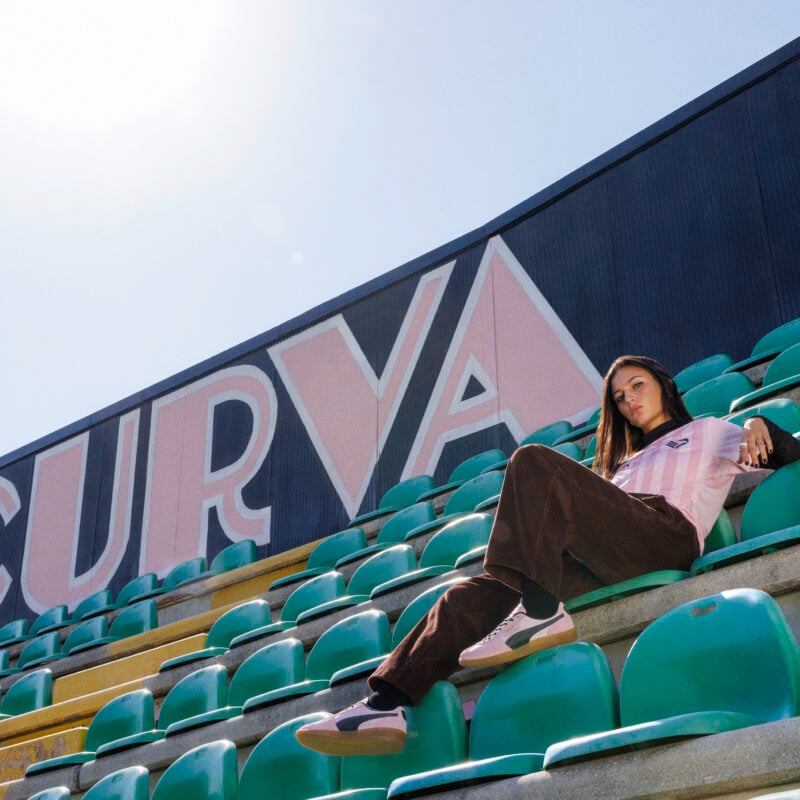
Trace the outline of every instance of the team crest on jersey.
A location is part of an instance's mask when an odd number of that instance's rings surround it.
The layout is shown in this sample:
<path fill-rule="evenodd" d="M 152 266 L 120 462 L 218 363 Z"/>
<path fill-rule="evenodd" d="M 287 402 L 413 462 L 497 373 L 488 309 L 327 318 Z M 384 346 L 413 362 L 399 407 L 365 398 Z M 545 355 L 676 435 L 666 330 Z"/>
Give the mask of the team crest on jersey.
<path fill-rule="evenodd" d="M 678 440 L 671 440 L 666 442 L 666 446 L 671 447 L 669 448 L 677 449 L 689 443 L 689 438 L 683 438 Z"/>

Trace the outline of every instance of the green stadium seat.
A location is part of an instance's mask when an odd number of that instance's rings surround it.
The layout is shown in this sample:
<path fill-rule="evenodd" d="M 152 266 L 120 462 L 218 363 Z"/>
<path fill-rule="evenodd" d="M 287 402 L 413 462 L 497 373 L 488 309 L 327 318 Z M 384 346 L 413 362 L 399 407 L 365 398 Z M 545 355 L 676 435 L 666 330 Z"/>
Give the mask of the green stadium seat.
<path fill-rule="evenodd" d="M 149 772 L 144 766 L 131 766 L 108 774 L 87 790 L 83 796 L 82 800 L 149 800 Z"/>
<path fill-rule="evenodd" d="M 232 741 L 221 740 L 199 746 L 182 755 L 166 769 L 153 790 L 150 800 L 184 800 L 237 800 L 238 786 L 238 771 L 236 747 Z"/>
<path fill-rule="evenodd" d="M 52 607 L 38 616 L 31 625 L 28 633 L 33 636 L 63 627 L 70 624 L 70 620 L 67 607 L 64 603 Z"/>
<path fill-rule="evenodd" d="M 338 571 L 330 571 L 309 579 L 294 590 L 286 600 L 282 608 L 279 620 L 255 627 L 236 636 L 230 641 L 230 647 L 234 648 L 242 645 L 247 642 L 266 637 L 295 626 L 297 618 L 301 613 L 344 596 L 345 592 L 345 579 Z"/>
<path fill-rule="evenodd" d="M 105 638 L 109 635 L 109 627 L 107 618 L 104 616 L 96 616 L 83 621 L 75 626 L 65 639 L 59 657 L 63 658 L 68 656 L 74 648 L 76 651 L 93 646 L 95 641 Z"/>
<path fill-rule="evenodd" d="M 110 590 L 104 589 L 92 594 L 85 598 L 77 605 L 72 614 L 70 621 L 71 624 L 77 624 L 89 617 L 107 610 L 112 603 L 112 596 Z"/>
<path fill-rule="evenodd" d="M 800 344 L 795 344 L 780 353 L 770 364 L 766 371 L 760 388 L 733 401 L 730 408 L 731 413 L 735 412 L 796 388 L 800 385 Z"/>
<path fill-rule="evenodd" d="M 689 571 L 679 570 L 662 570 L 644 574 L 627 580 L 599 588 L 570 599 L 564 603 L 569 612 L 586 609 L 624 598 L 644 591 L 678 582 L 692 576 L 697 559 Z M 711 554 L 736 543 L 736 534 L 727 511 L 723 508 L 718 518 L 705 540 L 704 553 Z"/>
<path fill-rule="evenodd" d="M 551 444 L 560 444 L 570 441 L 574 441 L 587 436 L 595 432 L 599 423 L 600 417 L 601 409 L 598 405 L 586 423 L 576 428 L 567 434 L 561 436 Z M 531 441 L 525 443 L 533 443 L 550 444 L 546 442 Z"/>
<path fill-rule="evenodd" d="M 591 468 L 596 453 L 597 443 L 597 439 L 595 435 L 590 441 L 585 450 L 583 457 L 580 461 L 584 465 Z"/>
<path fill-rule="evenodd" d="M 28 631 L 28 620 L 21 618 L 7 623 L 0 628 L 0 646 L 5 647 L 20 642 L 29 640 L 31 636 Z"/>
<path fill-rule="evenodd" d="M 549 446 L 554 446 L 561 440 L 566 439 L 572 433 L 574 429 L 572 424 L 565 420 L 560 420 L 537 429 L 525 437 L 519 444 L 520 447 L 529 444 L 541 444 Z"/>
<path fill-rule="evenodd" d="M 349 607 L 368 601 L 372 590 L 380 584 L 417 568 L 416 554 L 409 545 L 403 544 L 394 546 L 373 555 L 360 564 L 349 580 L 345 595 L 299 613 L 296 619 L 297 624 Z"/>
<path fill-rule="evenodd" d="M 242 634 L 271 623 L 271 609 L 269 603 L 262 599 L 256 599 L 237 606 L 221 615 L 212 625 L 206 637 L 205 648 L 166 660 L 159 667 L 159 673 L 181 665 L 218 656 L 228 651 L 234 638 Z"/>
<path fill-rule="evenodd" d="M 158 728 L 163 729 L 166 737 L 204 723 L 208 720 L 208 713 L 226 707 L 228 703 L 228 680 L 226 667 L 216 664 L 199 669 L 183 678 L 170 689 L 162 704 L 158 721 Z"/>
<path fill-rule="evenodd" d="M 492 529 L 492 517 L 484 513 L 466 515 L 446 525 L 434 534 L 426 545 L 419 561 L 419 568 L 378 585 L 370 593 L 371 599 L 403 587 L 452 571 L 460 558 L 469 553 L 472 559 L 482 558 Z"/>
<path fill-rule="evenodd" d="M 639 635 L 625 660 L 620 685 L 620 708 L 621 728 L 559 742 L 547 748 L 544 767 L 548 768 L 692 737 L 739 729 L 797 715 L 800 695 L 800 650 L 788 623 L 776 602 L 766 593 L 752 589 L 734 589 L 683 604 L 663 614 Z"/>
<path fill-rule="evenodd" d="M 308 749 L 300 745 L 295 738 L 295 731 L 304 725 L 319 721 L 331 715 L 326 713 L 318 712 L 293 719 L 276 727 L 263 738 L 252 751 L 245 762 L 240 779 L 238 800 L 266 800 L 271 797 L 277 800 L 307 800 L 332 794 L 339 789 L 341 758 L 328 756 Z"/>
<path fill-rule="evenodd" d="M 244 713 L 293 697 L 311 694 L 329 688 L 335 678 L 337 683 L 364 673 L 350 670 L 355 664 L 364 665 L 368 661 L 388 654 L 391 643 L 388 619 L 383 612 L 372 609 L 343 619 L 322 634 L 309 652 L 306 664 L 304 680 L 299 682 L 260 694 L 247 700 L 242 708 Z"/>
<path fill-rule="evenodd" d="M 506 460 L 506 454 L 500 449 L 491 449 L 477 454 L 466 459 L 456 466 L 449 475 L 447 482 L 424 493 L 417 499 L 421 501 L 429 500 L 443 493 L 457 489 L 467 481 L 476 477 L 486 470 L 490 469 L 499 463 Z"/>
<path fill-rule="evenodd" d="M 24 646 L 18 657 L 16 668 L 11 668 L 11 674 L 53 660 L 58 657 L 61 651 L 61 638 L 58 630 L 52 630 L 38 635 Z"/>
<path fill-rule="evenodd" d="M 449 791 L 465 786 L 539 771 L 543 768 L 544 754 L 548 746 L 572 737 L 605 731 L 619 724 L 618 692 L 611 668 L 602 650 L 596 645 L 582 641 L 547 650 L 519 661 L 491 679 L 477 701 L 471 721 L 469 735 L 469 761 L 398 779 L 391 784 L 388 795 L 392 800 Z"/>
<path fill-rule="evenodd" d="M 706 381 L 719 376 L 729 367 L 733 364 L 733 359 L 727 354 L 719 353 L 700 360 L 683 369 L 674 376 L 674 380 L 679 393 L 683 394 L 690 389 Z"/>
<path fill-rule="evenodd" d="M 271 590 L 302 581 L 332 570 L 340 559 L 367 546 L 367 536 L 361 528 L 353 527 L 328 536 L 317 545 L 309 556 L 304 570 L 275 580 L 268 586 Z"/>
<path fill-rule="evenodd" d="M 417 503 L 395 513 L 385 522 L 379 531 L 374 544 L 360 549 L 340 558 L 334 566 L 339 569 L 343 566 L 397 544 L 402 543 L 406 534 L 412 529 L 436 519 L 436 512 L 431 502 L 427 501 Z"/>
<path fill-rule="evenodd" d="M 207 563 L 204 557 L 198 556 L 180 563 L 171 569 L 165 577 L 160 587 L 156 586 L 142 592 L 129 599 L 129 603 L 135 602 L 169 592 L 183 585 L 201 578 L 207 571 Z"/>
<path fill-rule="evenodd" d="M 796 318 L 771 330 L 757 341 L 751 352 L 751 356 L 726 368 L 726 372 L 742 371 L 776 356 L 781 352 L 791 346 L 800 342 L 800 318 Z"/>
<path fill-rule="evenodd" d="M 26 776 L 37 774 L 65 766 L 86 763 L 95 759 L 99 748 L 129 736 L 151 730 L 154 726 L 153 696 L 149 690 L 141 689 L 117 697 L 108 702 L 95 714 L 87 729 L 83 751 L 52 758 L 31 764 L 26 771 Z"/>
<path fill-rule="evenodd" d="M 792 400 L 785 398 L 772 398 L 726 417 L 726 421 L 742 426 L 747 419 L 753 416 L 759 415 L 767 418 L 783 429 L 794 434 L 800 433 L 800 407 Z"/>
<path fill-rule="evenodd" d="M 217 575 L 254 563 L 257 559 L 257 548 L 255 542 L 249 538 L 230 545 L 221 550 L 212 560 L 207 571 L 202 577 Z"/>
<path fill-rule="evenodd" d="M 158 580 L 155 573 L 150 572 L 133 579 L 124 585 L 117 595 L 116 599 L 108 602 L 105 606 L 99 606 L 82 615 L 84 619 L 103 613 L 123 608 L 130 603 L 140 599 L 144 599 L 144 595 L 149 595 L 158 590 Z"/>
<path fill-rule="evenodd" d="M 114 642 L 158 628 L 158 617 L 157 604 L 153 599 L 140 601 L 121 610 L 108 628 L 107 633 L 102 633 L 102 625 L 94 639 L 88 636 L 92 629 L 92 623 L 105 622 L 106 617 L 91 618 L 83 623 L 87 628 L 86 635 L 70 645 L 69 656 L 96 647 Z M 72 636 L 78 628 L 69 635 Z"/>
<path fill-rule="evenodd" d="M 694 562 L 691 572 L 698 574 L 796 544 L 800 541 L 800 461 L 776 470 L 757 486 L 745 504 L 741 522 L 741 541 L 703 556 Z"/>
<path fill-rule="evenodd" d="M 435 483 L 432 477 L 427 475 L 421 475 L 412 477 L 393 486 L 382 496 L 377 509 L 365 513 L 350 520 L 349 527 L 356 526 L 386 514 L 401 510 L 415 503 L 423 493 L 433 488 Z"/>
<path fill-rule="evenodd" d="M 49 669 L 44 668 L 25 675 L 14 682 L 6 691 L 0 703 L 0 719 L 16 716 L 50 706 L 52 702 L 52 674 Z"/>
<path fill-rule="evenodd" d="M 60 786 L 43 790 L 32 795 L 27 800 L 69 800 L 71 792 L 69 788 L 64 786 Z"/>
<path fill-rule="evenodd" d="M 466 482 L 454 492 L 448 499 L 443 510 L 442 516 L 414 528 L 403 537 L 406 542 L 425 534 L 430 533 L 463 516 L 492 506 L 497 501 L 504 477 L 504 472 L 500 470 L 493 470 L 482 474 Z"/>
<path fill-rule="evenodd" d="M 755 387 L 752 382 L 744 373 L 732 372 L 708 380 L 687 391 L 683 396 L 684 403 L 692 416 L 696 418 L 711 416 L 720 418 L 729 414 L 733 402 L 740 397 L 754 391 Z"/>
<path fill-rule="evenodd" d="M 141 689 L 121 696 L 129 698 L 126 702 L 113 707 L 113 714 L 118 716 L 114 738 L 109 738 L 96 746 L 95 757 L 99 758 L 124 749 L 164 739 L 165 732 L 161 726 L 161 719 L 157 725 L 155 721 L 154 702 L 151 690 Z M 109 722 L 109 729 L 113 724 L 113 717 Z"/>
<path fill-rule="evenodd" d="M 265 646 L 251 655 L 239 666 L 230 682 L 228 697 L 229 704 L 239 709 L 238 714 L 249 699 L 258 695 L 300 682 L 305 679 L 305 655 L 302 642 L 294 638 L 287 638 Z"/>
<path fill-rule="evenodd" d="M 394 625 L 392 636 L 392 648 L 396 647 L 405 637 L 428 612 L 448 588 L 463 581 L 465 577 L 457 577 L 437 585 L 421 593 L 413 600 L 409 604 L 400 615 Z"/>

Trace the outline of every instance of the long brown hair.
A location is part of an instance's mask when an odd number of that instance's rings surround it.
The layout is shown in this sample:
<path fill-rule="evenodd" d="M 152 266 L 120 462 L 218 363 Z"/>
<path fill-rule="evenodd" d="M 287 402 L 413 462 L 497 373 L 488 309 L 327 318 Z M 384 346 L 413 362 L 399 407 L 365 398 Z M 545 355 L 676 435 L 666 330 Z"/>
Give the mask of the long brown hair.
<path fill-rule="evenodd" d="M 617 371 L 622 367 L 631 366 L 643 369 L 653 376 L 661 387 L 664 411 L 670 419 L 682 424 L 692 420 L 673 379 L 660 363 L 649 357 L 626 355 L 618 358 L 611 365 L 604 379 L 603 394 L 600 419 L 597 430 L 597 448 L 592 468 L 606 478 L 610 478 L 624 459 L 641 449 L 644 436 L 642 431 L 629 423 L 623 416 L 614 400 L 611 382 Z"/>

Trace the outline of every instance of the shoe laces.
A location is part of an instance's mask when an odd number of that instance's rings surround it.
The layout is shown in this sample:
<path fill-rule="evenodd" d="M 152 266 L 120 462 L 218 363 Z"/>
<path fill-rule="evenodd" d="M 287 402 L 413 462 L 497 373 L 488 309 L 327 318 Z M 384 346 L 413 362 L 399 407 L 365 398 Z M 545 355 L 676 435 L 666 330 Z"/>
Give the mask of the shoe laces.
<path fill-rule="evenodd" d="M 480 642 L 482 643 L 488 641 L 493 638 L 510 625 L 512 624 L 516 617 L 525 613 L 521 610 L 517 610 L 508 616 L 492 631 Z"/>

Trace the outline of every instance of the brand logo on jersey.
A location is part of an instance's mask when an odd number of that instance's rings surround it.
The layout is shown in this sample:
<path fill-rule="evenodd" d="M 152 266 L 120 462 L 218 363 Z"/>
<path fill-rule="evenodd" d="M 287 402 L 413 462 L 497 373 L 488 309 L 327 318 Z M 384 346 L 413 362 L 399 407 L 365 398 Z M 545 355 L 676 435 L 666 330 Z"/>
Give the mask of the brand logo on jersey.
<path fill-rule="evenodd" d="M 666 443 L 666 446 L 671 447 L 669 448 L 677 449 L 689 443 L 689 438 L 683 438 L 678 440 L 671 440 Z"/>

